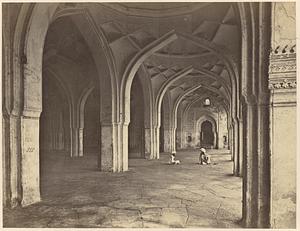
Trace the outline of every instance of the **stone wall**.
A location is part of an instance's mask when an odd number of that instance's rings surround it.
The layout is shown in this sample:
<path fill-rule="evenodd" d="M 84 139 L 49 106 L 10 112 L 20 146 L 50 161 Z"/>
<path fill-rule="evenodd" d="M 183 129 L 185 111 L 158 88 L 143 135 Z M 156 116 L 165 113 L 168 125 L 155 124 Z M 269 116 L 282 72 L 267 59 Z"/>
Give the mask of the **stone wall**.
<path fill-rule="evenodd" d="M 227 116 L 225 111 L 223 107 L 209 107 L 205 108 L 201 107 L 192 107 L 188 112 L 185 119 L 181 121 L 183 121 L 183 131 L 184 141 L 183 148 L 193 147 L 193 148 L 201 146 L 200 141 L 200 137 L 201 123 L 206 120 L 208 120 L 204 118 L 209 117 L 213 125 L 215 122 L 214 129 L 215 129 L 214 148 L 218 148 L 220 149 L 224 148 L 228 148 L 228 138 L 227 120 Z M 224 146 L 224 137 L 226 135 L 227 142 Z"/>
<path fill-rule="evenodd" d="M 295 3 L 282 3 L 273 3 L 272 16 L 273 21 L 272 34 L 272 52 L 270 56 L 269 81 L 269 88 L 271 92 L 270 128 L 271 154 L 271 224 L 272 228 L 296 228 L 296 177 L 297 173 L 296 168 L 296 148 L 297 144 L 296 139 L 296 63 L 296 58 L 295 37 L 296 39 Z"/>

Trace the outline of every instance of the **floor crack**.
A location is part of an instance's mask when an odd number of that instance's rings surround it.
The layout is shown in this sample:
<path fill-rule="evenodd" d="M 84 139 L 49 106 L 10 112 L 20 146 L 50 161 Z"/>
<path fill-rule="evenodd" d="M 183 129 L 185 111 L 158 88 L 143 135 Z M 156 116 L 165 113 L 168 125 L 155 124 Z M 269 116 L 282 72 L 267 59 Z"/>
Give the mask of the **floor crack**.
<path fill-rule="evenodd" d="M 218 214 L 221 207 L 221 204 L 223 203 L 220 203 L 216 213 L 215 218 L 217 222 L 218 223 L 219 223 L 218 218 Z"/>

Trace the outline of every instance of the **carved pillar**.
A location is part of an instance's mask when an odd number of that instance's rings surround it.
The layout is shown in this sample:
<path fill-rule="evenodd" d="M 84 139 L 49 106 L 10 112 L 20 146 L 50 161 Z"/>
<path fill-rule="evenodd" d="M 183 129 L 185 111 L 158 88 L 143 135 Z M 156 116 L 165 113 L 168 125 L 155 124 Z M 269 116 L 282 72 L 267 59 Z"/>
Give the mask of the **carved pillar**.
<path fill-rule="evenodd" d="M 243 148 L 244 144 L 243 133 L 243 120 L 241 119 L 238 120 L 239 126 L 238 124 L 239 128 L 239 146 L 238 150 L 239 154 L 239 169 L 238 174 L 239 176 L 243 176 L 243 155 L 244 151 Z"/>
<path fill-rule="evenodd" d="M 233 174 L 238 177 L 240 169 L 239 162 L 239 124 L 236 117 L 235 119 L 234 117 L 232 125 L 233 129 L 233 135 L 232 139 L 233 141 L 233 151 L 232 149 L 233 155 L 234 165 L 233 170 Z"/>
<path fill-rule="evenodd" d="M 296 228 L 296 169 L 296 139 L 297 135 L 296 116 L 296 56 L 293 47 L 282 47 L 272 53 L 270 57 L 270 64 L 269 87 L 271 92 L 270 103 L 270 121 L 271 125 L 270 138 L 271 160 L 271 208 L 270 219 L 272 228 Z"/>
<path fill-rule="evenodd" d="M 172 153 L 175 152 L 176 154 L 176 127 L 172 127 L 170 130 L 170 135 L 171 139 L 170 144 L 170 150 L 171 148 L 170 152 Z"/>
<path fill-rule="evenodd" d="M 258 196 L 257 187 L 257 128 L 257 103 L 255 95 L 249 95 L 246 100 L 247 102 L 247 123 L 246 152 L 245 165 L 244 180 L 243 188 L 245 197 L 243 201 L 243 205 L 245 208 L 245 223 L 246 227 L 256 227 L 257 219 L 257 194 Z"/>

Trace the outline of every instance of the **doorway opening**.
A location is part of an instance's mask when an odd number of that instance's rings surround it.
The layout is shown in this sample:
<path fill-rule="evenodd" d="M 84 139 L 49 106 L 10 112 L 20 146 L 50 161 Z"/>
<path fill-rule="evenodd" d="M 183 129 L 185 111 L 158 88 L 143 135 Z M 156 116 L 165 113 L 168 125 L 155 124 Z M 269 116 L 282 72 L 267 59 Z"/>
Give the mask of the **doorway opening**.
<path fill-rule="evenodd" d="M 67 99 L 67 97 L 62 89 L 52 76 L 44 75 L 42 88 L 43 94 L 42 102 L 43 104 L 43 110 L 40 119 L 40 183 L 41 195 L 44 196 L 47 189 L 48 181 L 51 181 L 52 174 L 62 167 L 61 164 L 69 156 L 70 150 L 70 108 Z"/>
<path fill-rule="evenodd" d="M 210 121 L 206 120 L 201 125 L 201 135 L 200 139 L 201 145 L 202 146 L 206 148 L 213 148 L 214 144 L 214 136 L 212 123 Z"/>

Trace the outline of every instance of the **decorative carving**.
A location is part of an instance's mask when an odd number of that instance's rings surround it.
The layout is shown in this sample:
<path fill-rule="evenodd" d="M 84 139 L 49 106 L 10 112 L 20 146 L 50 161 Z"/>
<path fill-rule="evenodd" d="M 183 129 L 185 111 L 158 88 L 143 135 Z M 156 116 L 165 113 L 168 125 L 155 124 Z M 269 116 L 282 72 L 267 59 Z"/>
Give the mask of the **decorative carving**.
<path fill-rule="evenodd" d="M 271 54 L 274 55 L 283 55 L 294 54 L 296 50 L 296 45 L 292 45 L 292 46 L 287 45 L 283 47 L 279 46 L 278 45 L 275 49 L 271 49 Z"/>
<path fill-rule="evenodd" d="M 285 45 L 287 46 L 281 47 L 279 46 L 272 50 L 270 55 L 269 76 L 269 89 L 287 89 L 296 88 L 296 51 L 295 47 L 296 45 L 291 46 Z"/>
<path fill-rule="evenodd" d="M 292 88 L 296 88 L 296 81 L 290 81 L 286 79 L 282 80 L 284 81 L 278 82 L 274 82 L 269 84 L 269 89 L 283 89 Z"/>
<path fill-rule="evenodd" d="M 280 62 L 272 63 L 272 64 L 270 63 L 269 69 L 269 73 L 276 73 L 289 72 L 296 71 L 296 62 L 294 61 L 292 62 Z"/>
<path fill-rule="evenodd" d="M 275 49 L 271 49 L 270 56 L 270 63 L 280 61 L 291 61 L 296 59 L 296 45 L 289 46 L 287 45 L 283 47 L 279 46 L 278 45 Z"/>

